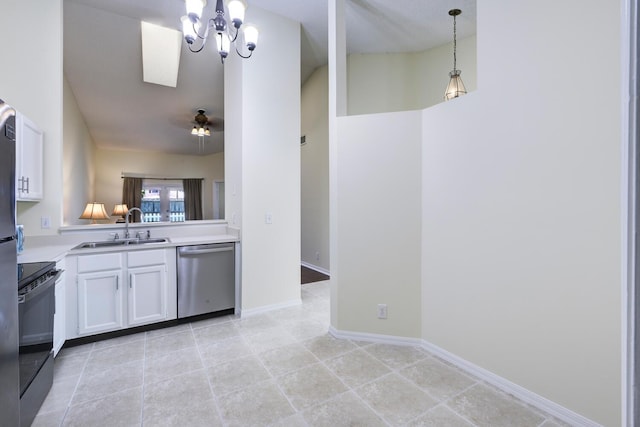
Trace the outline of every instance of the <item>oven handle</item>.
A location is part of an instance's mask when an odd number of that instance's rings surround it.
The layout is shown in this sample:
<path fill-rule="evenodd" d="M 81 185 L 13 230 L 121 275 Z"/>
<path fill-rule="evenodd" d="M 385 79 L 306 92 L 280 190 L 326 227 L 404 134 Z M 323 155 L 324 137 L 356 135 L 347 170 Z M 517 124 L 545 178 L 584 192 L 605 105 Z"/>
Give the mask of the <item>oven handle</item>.
<path fill-rule="evenodd" d="M 25 293 L 18 296 L 18 303 L 22 304 L 41 294 L 53 285 L 54 285 L 57 280 L 64 271 L 60 269 L 56 271 L 55 275 L 51 276 L 44 282 L 38 286 L 33 290 Z"/>

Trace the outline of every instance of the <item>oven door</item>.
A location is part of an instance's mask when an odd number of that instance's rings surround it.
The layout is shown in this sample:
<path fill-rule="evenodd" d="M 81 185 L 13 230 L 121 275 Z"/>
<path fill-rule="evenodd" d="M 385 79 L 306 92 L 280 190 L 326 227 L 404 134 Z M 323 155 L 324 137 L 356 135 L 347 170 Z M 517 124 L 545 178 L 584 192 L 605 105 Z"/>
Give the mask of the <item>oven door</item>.
<path fill-rule="evenodd" d="M 34 286 L 28 285 L 19 291 L 18 303 L 19 319 L 19 348 L 20 370 L 20 395 L 22 396 L 48 358 L 53 346 L 53 326 L 55 310 L 55 282 L 61 271 L 50 275 L 43 281 Z"/>

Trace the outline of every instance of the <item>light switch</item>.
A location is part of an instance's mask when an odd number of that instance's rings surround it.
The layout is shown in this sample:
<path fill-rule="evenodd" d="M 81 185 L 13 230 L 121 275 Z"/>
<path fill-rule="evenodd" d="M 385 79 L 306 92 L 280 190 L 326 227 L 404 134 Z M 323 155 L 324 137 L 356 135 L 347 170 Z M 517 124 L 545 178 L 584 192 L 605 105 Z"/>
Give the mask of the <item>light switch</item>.
<path fill-rule="evenodd" d="M 272 214 L 270 213 L 266 213 L 265 216 L 265 224 L 272 224 Z"/>

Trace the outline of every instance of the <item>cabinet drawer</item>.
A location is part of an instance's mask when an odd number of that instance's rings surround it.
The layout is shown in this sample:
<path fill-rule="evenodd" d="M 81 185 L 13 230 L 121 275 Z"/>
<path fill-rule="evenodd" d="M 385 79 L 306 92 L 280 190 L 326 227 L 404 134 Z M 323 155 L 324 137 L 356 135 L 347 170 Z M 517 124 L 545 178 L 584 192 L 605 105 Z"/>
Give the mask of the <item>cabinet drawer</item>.
<path fill-rule="evenodd" d="M 165 264 L 165 249 L 159 249 L 156 250 L 131 251 L 127 253 L 128 265 L 129 268 L 134 267 L 138 267 L 152 265 Z"/>
<path fill-rule="evenodd" d="M 113 252 L 115 253 L 109 253 L 90 255 L 86 255 L 78 256 L 78 273 L 107 270 L 118 269 L 122 269 L 122 263 L 120 253 Z"/>

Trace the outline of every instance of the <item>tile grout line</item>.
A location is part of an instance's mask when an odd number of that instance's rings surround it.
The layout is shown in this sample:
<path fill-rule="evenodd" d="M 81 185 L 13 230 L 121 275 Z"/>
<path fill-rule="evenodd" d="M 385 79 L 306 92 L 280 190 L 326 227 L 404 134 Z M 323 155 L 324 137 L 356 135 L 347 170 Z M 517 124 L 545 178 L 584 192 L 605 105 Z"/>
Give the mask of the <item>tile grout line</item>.
<path fill-rule="evenodd" d="M 193 325 L 190 321 L 189 325 L 189 329 L 194 340 L 200 361 L 203 367 L 204 375 L 206 376 L 209 387 L 217 414 L 218 418 L 221 423 L 223 427 L 228 425 L 224 416 L 221 409 L 218 397 L 214 391 L 211 379 L 207 373 L 206 368 L 199 342 L 196 337 L 194 331 Z M 225 321 L 221 323 L 226 323 Z"/>
<path fill-rule="evenodd" d="M 145 396 L 145 373 L 147 360 L 147 334 L 145 331 L 144 338 L 143 358 L 142 369 L 142 379 L 141 396 L 140 419 L 140 427 L 144 426 L 144 418 Z"/>

